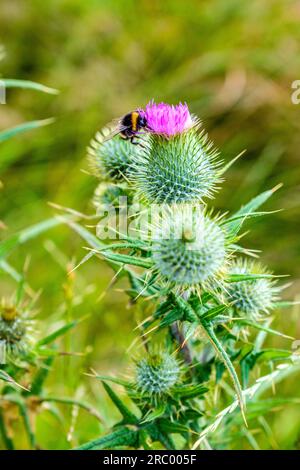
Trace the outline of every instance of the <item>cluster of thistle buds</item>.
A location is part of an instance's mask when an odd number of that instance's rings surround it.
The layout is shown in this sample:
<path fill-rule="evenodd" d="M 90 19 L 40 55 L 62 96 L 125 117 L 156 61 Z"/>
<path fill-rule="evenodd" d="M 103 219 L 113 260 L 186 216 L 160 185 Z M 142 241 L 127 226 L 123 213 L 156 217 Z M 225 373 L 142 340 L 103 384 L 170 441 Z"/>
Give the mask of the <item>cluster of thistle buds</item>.
<path fill-rule="evenodd" d="M 213 209 L 208 206 L 208 202 L 215 194 L 229 165 L 225 165 L 204 131 L 198 118 L 191 114 L 186 103 L 173 106 L 164 103 L 156 104 L 152 101 L 144 108 L 133 112 L 143 118 L 143 127 L 135 130 L 120 126 L 113 130 L 106 128 L 99 132 L 91 143 L 88 151 L 92 169 L 101 182 L 96 191 L 94 202 L 103 224 L 104 212 L 109 213 L 108 225 L 113 225 L 113 230 L 108 226 L 103 233 L 111 233 L 113 237 L 124 240 L 124 247 L 143 251 L 147 254 L 138 265 L 147 267 L 164 294 L 172 293 L 184 302 L 195 296 L 202 301 L 204 293 L 226 308 L 231 317 L 247 318 L 256 321 L 267 314 L 275 307 L 280 290 L 273 275 L 258 263 L 250 259 L 251 252 L 240 245 L 239 231 L 243 224 L 267 197 L 257 200 L 233 216 L 215 215 Z M 160 394 L 178 379 L 177 366 L 167 355 L 157 359 L 155 365 L 149 358 L 141 361 L 137 368 L 137 382 L 142 391 Z M 130 194 L 130 208 L 126 207 L 126 218 L 135 223 L 133 231 L 125 233 L 118 228 L 113 217 L 117 209 L 119 218 Z M 236 384 L 237 379 L 217 339 L 213 339 L 217 352 L 224 355 L 224 362 Z M 102 251 L 103 256 L 113 260 L 111 252 L 115 247 L 108 244 L 109 252 Z M 133 134 L 137 145 L 132 144 Z M 128 218 L 128 209 L 133 211 Z M 130 265 L 130 256 L 125 259 Z M 152 208 L 156 208 L 154 217 Z M 115 246 L 122 249 L 120 243 Z M 137 263 L 136 256 L 132 264 Z"/>

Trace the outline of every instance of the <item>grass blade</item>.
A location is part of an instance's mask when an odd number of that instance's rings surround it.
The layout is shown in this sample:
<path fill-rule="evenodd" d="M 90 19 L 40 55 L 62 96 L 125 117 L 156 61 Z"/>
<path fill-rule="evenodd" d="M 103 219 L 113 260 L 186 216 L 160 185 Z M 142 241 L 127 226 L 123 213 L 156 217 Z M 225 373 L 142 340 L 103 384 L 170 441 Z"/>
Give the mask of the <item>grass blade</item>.
<path fill-rule="evenodd" d="M 16 88 L 29 89 L 55 95 L 59 94 L 59 90 L 46 86 L 36 82 L 26 80 L 12 79 L 4 79 L 6 78 L 0 80 L 4 84 L 5 88 Z"/>
<path fill-rule="evenodd" d="M 236 372 L 230 358 L 217 337 L 212 327 L 204 323 L 202 327 L 206 335 L 216 352 L 218 356 L 228 371 L 230 377 L 234 385 L 243 418 L 246 425 L 247 425 L 245 414 L 245 404 L 243 396 L 243 392 Z"/>
<path fill-rule="evenodd" d="M 47 118 L 49 119 L 38 120 L 27 122 L 16 126 L 6 130 L 0 132 L 0 143 L 5 141 L 21 133 L 48 125 L 54 122 L 54 118 Z"/>
<path fill-rule="evenodd" d="M 33 239 L 42 233 L 63 223 L 58 217 L 54 217 L 38 223 L 25 229 L 5 240 L 0 243 L 0 260 L 4 258 L 15 248 L 19 245 L 25 243 L 31 239 Z"/>

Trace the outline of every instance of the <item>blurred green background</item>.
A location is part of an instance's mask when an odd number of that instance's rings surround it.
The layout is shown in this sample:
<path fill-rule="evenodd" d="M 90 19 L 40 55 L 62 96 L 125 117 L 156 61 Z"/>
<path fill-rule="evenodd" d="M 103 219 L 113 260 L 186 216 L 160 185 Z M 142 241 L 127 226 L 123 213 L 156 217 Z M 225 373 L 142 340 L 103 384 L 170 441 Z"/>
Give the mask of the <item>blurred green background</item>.
<path fill-rule="evenodd" d="M 233 210 L 261 191 L 283 182 L 283 186 L 265 206 L 266 210 L 285 209 L 252 223 L 246 245 L 263 251 L 262 259 L 277 273 L 291 273 L 293 282 L 284 295 L 296 300 L 300 289 L 300 175 L 299 160 L 300 138 L 300 107 L 291 103 L 291 83 L 300 77 L 300 2 L 292 0 L 254 0 L 250 2 L 238 0 L 185 1 L 79 0 L 1 0 L 0 41 L 7 53 L 0 65 L 2 77 L 34 80 L 60 90 L 59 96 L 45 95 L 30 90 L 7 90 L 7 105 L 0 105 L 0 130 L 28 120 L 56 117 L 56 123 L 0 144 L 0 178 L 2 185 L 0 204 L 0 218 L 7 228 L 0 228 L 1 238 L 55 214 L 48 201 L 92 214 L 91 197 L 98 181 L 81 170 L 87 170 L 86 148 L 94 133 L 108 121 L 144 104 L 152 98 L 172 103 L 186 100 L 192 112 L 198 115 L 226 162 L 246 148 L 246 154 L 230 170 L 214 204 L 220 209 Z M 72 334 L 72 350 L 89 354 L 72 358 L 65 369 L 63 359 L 56 360 L 49 389 L 57 393 L 81 394 L 100 406 L 105 430 L 117 416 L 108 404 L 99 384 L 82 375 L 91 366 L 104 373 L 117 373 L 127 368 L 132 352 L 125 352 L 136 335 L 133 331 L 140 313 L 128 308 L 126 296 L 111 289 L 103 296 L 113 272 L 98 260 L 91 260 L 76 271 L 74 280 L 67 279 L 67 270 L 84 256 L 83 242 L 66 227 L 60 227 L 23 246 L 10 257 L 11 264 L 20 270 L 26 259 L 30 258 L 27 279 L 33 290 L 43 289 L 38 303 L 41 332 L 50 331 L 69 301 L 74 318 L 90 313 L 90 318 Z M 297 446 L 300 433 L 300 410 L 292 406 L 270 417 L 279 448 Z M 55 421 L 44 412 L 38 421 L 40 441 L 45 448 L 66 448 L 65 429 L 58 433 Z M 275 327 L 300 339 L 299 308 L 280 313 Z M 99 433 L 98 423 L 80 413 L 81 426 L 76 426 L 75 439 L 87 439 Z M 14 281 L 0 272 L 1 297 L 11 294 L 15 287 Z M 283 395 L 300 395 L 296 378 L 281 387 Z M 70 423 L 70 412 L 66 411 L 66 423 Z M 20 447 L 26 447 L 26 442 L 20 441 Z"/>

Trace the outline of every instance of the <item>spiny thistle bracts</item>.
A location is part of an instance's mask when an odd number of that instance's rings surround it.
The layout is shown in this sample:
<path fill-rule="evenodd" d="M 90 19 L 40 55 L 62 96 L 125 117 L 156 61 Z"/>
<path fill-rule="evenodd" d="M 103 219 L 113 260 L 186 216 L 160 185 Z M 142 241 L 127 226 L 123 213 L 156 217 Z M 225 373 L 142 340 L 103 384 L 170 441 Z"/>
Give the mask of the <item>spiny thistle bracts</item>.
<path fill-rule="evenodd" d="M 195 127 L 183 133 L 174 135 L 167 139 L 161 135 L 150 134 L 145 141 L 141 136 L 142 145 L 140 151 L 133 154 L 129 174 L 130 179 L 142 199 L 149 203 L 166 204 L 202 201 L 205 198 L 212 196 L 220 179 L 219 162 L 216 162 L 217 153 L 203 132 L 199 134 Z"/>
<path fill-rule="evenodd" d="M 227 289 L 228 295 L 228 300 L 240 315 L 245 315 L 255 319 L 257 319 L 265 314 L 268 314 L 271 309 L 274 308 L 274 303 L 278 300 L 278 296 L 280 289 L 276 284 L 274 280 L 266 278 L 259 278 L 261 279 L 247 280 L 230 283 Z M 230 271 L 231 274 L 267 274 L 267 270 L 256 262 L 243 259 L 239 259 L 231 266 Z"/>
<path fill-rule="evenodd" d="M 164 211 L 152 244 L 152 257 L 156 270 L 162 279 L 180 288 L 201 287 L 215 290 L 221 285 L 229 254 L 229 246 L 224 232 L 218 222 L 204 213 L 202 208 L 185 205 L 179 205 Z"/>
<path fill-rule="evenodd" d="M 97 187 L 94 194 L 93 201 L 94 206 L 99 209 L 113 207 L 119 210 L 122 203 L 129 205 L 132 203 L 132 195 L 129 189 L 121 184 L 117 185 L 113 183 L 100 183 Z"/>
<path fill-rule="evenodd" d="M 141 147 L 133 145 L 128 141 L 122 139 L 118 136 L 105 140 L 112 129 L 104 128 L 102 131 L 97 133 L 95 137 L 90 143 L 88 150 L 88 157 L 90 162 L 90 166 L 94 174 L 102 180 L 118 182 L 127 180 L 129 168 L 131 163 L 132 155 L 138 156 Z"/>
<path fill-rule="evenodd" d="M 174 385 L 179 381 L 180 375 L 180 367 L 175 357 L 166 352 L 162 352 L 158 353 L 151 353 L 145 358 L 138 362 L 136 368 L 136 383 L 137 389 L 146 394 L 157 396 L 169 393 Z"/>

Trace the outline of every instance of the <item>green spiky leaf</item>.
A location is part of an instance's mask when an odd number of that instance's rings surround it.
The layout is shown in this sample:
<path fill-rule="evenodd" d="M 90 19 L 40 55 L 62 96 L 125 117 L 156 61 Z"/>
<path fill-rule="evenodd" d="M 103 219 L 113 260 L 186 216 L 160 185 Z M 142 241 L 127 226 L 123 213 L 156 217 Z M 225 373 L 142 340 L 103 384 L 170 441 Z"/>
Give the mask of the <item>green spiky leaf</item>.
<path fill-rule="evenodd" d="M 110 398 L 118 409 L 123 417 L 124 421 L 124 423 L 129 424 L 135 424 L 138 422 L 138 418 L 130 411 L 122 401 L 115 393 L 108 384 L 103 381 L 103 385 L 106 391 Z"/>

